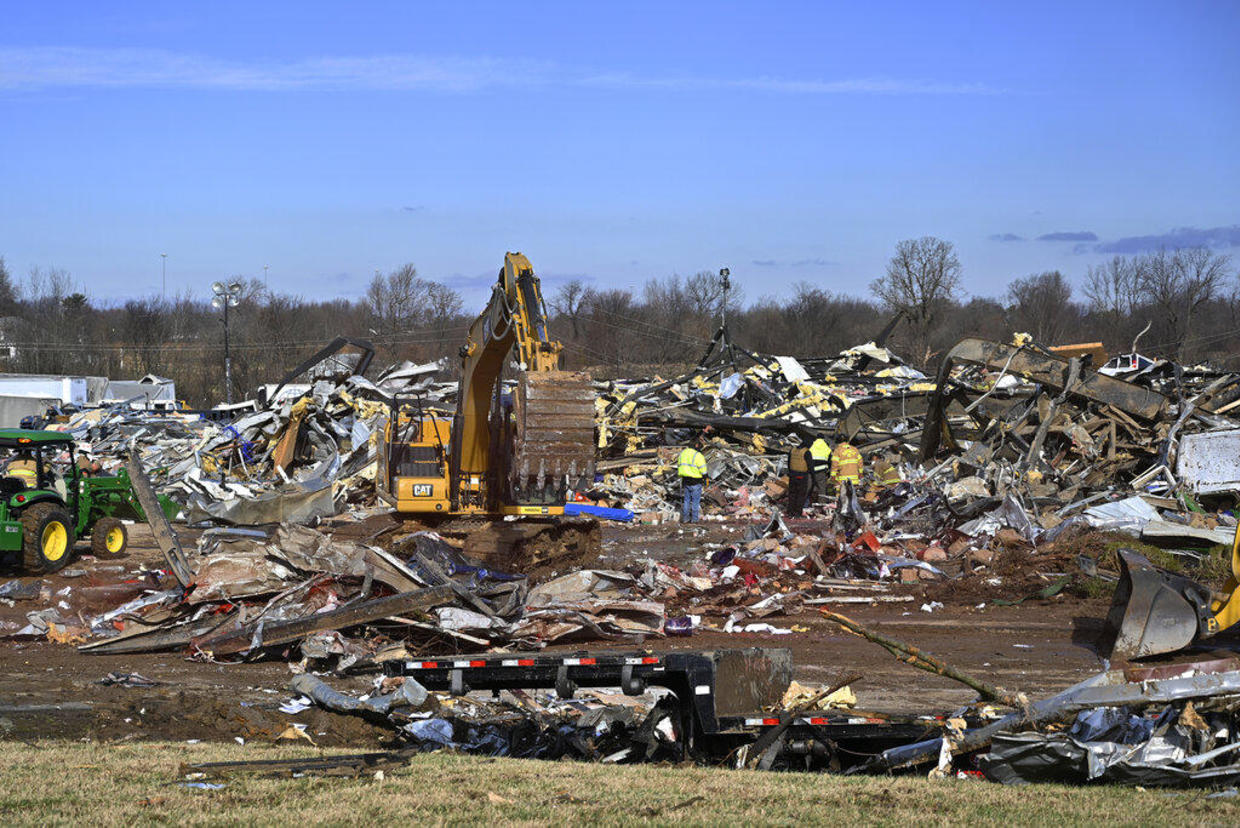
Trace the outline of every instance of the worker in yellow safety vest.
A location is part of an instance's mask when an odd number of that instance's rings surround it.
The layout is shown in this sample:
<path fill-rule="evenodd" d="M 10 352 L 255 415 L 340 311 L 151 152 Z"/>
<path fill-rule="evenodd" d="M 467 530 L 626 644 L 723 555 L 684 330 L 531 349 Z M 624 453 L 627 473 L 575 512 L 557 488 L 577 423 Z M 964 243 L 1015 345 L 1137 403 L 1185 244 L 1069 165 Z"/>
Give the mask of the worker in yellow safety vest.
<path fill-rule="evenodd" d="M 826 496 L 829 473 L 831 465 L 832 449 L 825 439 L 819 437 L 811 444 L 809 449 L 811 466 L 812 482 L 810 497 L 816 496 Z"/>
<path fill-rule="evenodd" d="M 898 459 L 890 454 L 875 462 L 873 466 L 876 483 L 881 488 L 890 488 L 900 484 L 902 480 L 898 466 Z"/>
<path fill-rule="evenodd" d="M 832 452 L 831 463 L 831 476 L 837 486 L 841 486 L 845 483 L 856 485 L 859 481 L 862 473 L 863 463 L 860 452 L 848 442 L 839 442 Z"/>
<path fill-rule="evenodd" d="M 678 459 L 678 474 L 682 488 L 682 500 L 681 523 L 698 522 L 701 518 L 701 497 L 703 485 L 707 476 L 707 465 L 703 455 L 699 449 L 704 445 L 700 438 L 691 446 L 686 446 L 680 453 Z"/>
<path fill-rule="evenodd" d="M 23 482 L 27 488 L 37 488 L 37 463 L 31 451 L 21 451 L 10 461 L 4 472 L 5 476 L 17 478 Z"/>

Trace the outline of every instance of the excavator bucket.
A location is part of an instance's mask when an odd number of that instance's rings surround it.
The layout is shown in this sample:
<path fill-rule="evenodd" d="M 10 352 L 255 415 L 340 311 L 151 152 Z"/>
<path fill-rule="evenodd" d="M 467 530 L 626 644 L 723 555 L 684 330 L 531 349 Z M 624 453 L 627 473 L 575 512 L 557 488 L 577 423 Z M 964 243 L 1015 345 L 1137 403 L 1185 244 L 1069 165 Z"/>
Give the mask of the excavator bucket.
<path fill-rule="evenodd" d="M 1132 550 L 1120 549 L 1119 554 L 1121 573 L 1113 596 L 1103 640 L 1113 639 L 1110 658 L 1128 660 L 1181 650 L 1207 634 L 1211 603 L 1210 591 L 1193 580 L 1157 567 L 1144 556 Z"/>
<path fill-rule="evenodd" d="M 588 373 L 557 371 L 526 371 L 518 377 L 513 414 L 514 431 L 510 484 L 517 503 L 563 503 L 566 490 L 579 491 L 592 487 L 595 470 L 595 392 Z"/>

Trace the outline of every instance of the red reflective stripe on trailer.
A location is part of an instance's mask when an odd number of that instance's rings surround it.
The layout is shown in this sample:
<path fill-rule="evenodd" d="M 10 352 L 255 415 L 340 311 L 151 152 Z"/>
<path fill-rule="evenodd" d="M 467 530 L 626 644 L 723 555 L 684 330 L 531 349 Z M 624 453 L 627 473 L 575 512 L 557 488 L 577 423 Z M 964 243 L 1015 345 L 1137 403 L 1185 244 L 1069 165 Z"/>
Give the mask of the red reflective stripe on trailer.
<path fill-rule="evenodd" d="M 597 658 L 567 658 L 562 660 L 562 663 L 567 666 L 589 666 L 597 664 Z"/>
<path fill-rule="evenodd" d="M 762 725 L 776 725 L 780 724 L 779 718 L 764 718 L 760 721 Z"/>
<path fill-rule="evenodd" d="M 468 663 L 468 667 L 485 667 L 487 663 L 485 660 L 473 660 Z"/>
<path fill-rule="evenodd" d="M 435 669 L 439 666 L 437 662 L 431 661 L 425 661 L 421 662 L 417 662 L 416 666 L 421 669 Z"/>
<path fill-rule="evenodd" d="M 580 660 L 580 665 L 595 665 L 598 661 L 594 658 L 584 658 Z"/>
<path fill-rule="evenodd" d="M 827 718 L 820 717 L 812 717 L 808 720 L 810 725 L 825 725 L 829 723 Z"/>
<path fill-rule="evenodd" d="M 521 659 L 517 662 L 519 666 L 534 666 L 534 659 Z"/>

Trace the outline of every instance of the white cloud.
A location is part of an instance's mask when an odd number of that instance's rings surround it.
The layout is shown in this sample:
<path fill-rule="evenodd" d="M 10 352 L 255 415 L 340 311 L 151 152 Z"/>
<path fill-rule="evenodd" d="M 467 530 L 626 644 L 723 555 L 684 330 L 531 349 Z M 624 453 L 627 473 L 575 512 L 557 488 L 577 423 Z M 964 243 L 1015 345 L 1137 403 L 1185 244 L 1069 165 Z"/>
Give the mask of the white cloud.
<path fill-rule="evenodd" d="M 983 84 L 891 79 L 793 80 L 768 77 L 729 79 L 693 77 L 649 77 L 623 73 L 594 73 L 574 71 L 543 61 L 482 58 L 446 58 L 409 55 L 384 55 L 361 57 L 326 57 L 289 61 L 235 61 L 154 49 L 97 49 L 72 47 L 0 48 L 0 89 L 34 89 L 56 87 L 106 87 L 186 88 L 249 91 L 322 90 L 336 89 L 425 91 L 455 93 L 507 87 L 580 86 L 620 89 L 660 88 L 670 90 L 745 90 L 789 94 L 992 94 L 995 90 Z"/>
<path fill-rule="evenodd" d="M 355 58 L 331 57 L 282 62 L 239 62 L 151 49 L 94 49 L 55 47 L 34 49 L 0 49 L 0 87 L 17 88 L 64 87 L 159 87 L 270 91 L 306 89 L 362 89 L 385 90 L 417 89 L 452 92 L 471 91 L 491 86 L 528 85 L 546 81 L 550 65 L 529 62 L 488 59 L 451 59 L 396 55 Z"/>

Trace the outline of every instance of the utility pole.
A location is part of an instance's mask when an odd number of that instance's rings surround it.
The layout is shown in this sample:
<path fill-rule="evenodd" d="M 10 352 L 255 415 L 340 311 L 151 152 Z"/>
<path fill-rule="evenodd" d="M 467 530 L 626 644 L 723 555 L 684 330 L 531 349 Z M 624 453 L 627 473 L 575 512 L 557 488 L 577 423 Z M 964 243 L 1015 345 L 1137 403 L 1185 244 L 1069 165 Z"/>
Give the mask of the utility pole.
<path fill-rule="evenodd" d="M 264 286 L 265 290 L 269 293 L 268 280 L 268 273 L 269 265 L 264 264 L 263 268 L 264 272 Z"/>
<path fill-rule="evenodd" d="M 229 328 L 229 309 L 239 304 L 242 285 L 238 280 L 226 284 L 218 281 L 212 284 L 213 293 L 212 306 L 223 311 L 224 342 L 225 391 L 227 404 L 232 405 L 231 362 Z"/>
<path fill-rule="evenodd" d="M 161 253 L 162 290 L 162 295 L 166 300 L 166 266 L 167 252 Z"/>
<path fill-rule="evenodd" d="M 726 315 L 728 303 L 728 294 L 730 287 L 730 269 L 726 267 L 720 269 L 719 274 L 721 280 L 722 290 L 721 328 L 726 328 Z"/>

